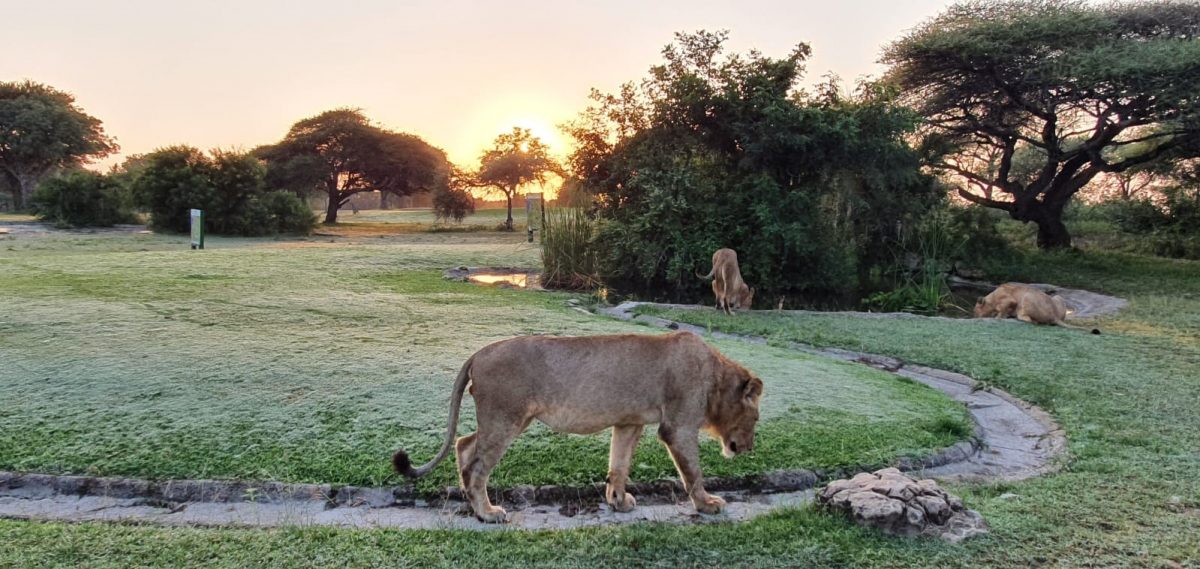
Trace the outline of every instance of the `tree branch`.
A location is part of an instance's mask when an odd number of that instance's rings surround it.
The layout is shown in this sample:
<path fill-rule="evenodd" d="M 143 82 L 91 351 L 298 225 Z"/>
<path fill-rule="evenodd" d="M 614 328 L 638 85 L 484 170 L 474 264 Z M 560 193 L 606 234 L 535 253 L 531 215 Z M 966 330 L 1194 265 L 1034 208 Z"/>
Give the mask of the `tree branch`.
<path fill-rule="evenodd" d="M 958 188 L 957 192 L 959 196 L 966 200 L 976 204 L 1012 212 L 1015 206 L 1014 202 L 1003 202 L 975 195 L 962 188 Z"/>

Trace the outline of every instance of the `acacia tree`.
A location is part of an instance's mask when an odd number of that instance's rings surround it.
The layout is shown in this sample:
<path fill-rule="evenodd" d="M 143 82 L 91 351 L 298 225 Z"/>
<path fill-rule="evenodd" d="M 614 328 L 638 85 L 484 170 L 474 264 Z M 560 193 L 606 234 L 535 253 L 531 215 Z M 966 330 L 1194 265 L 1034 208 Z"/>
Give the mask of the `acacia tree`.
<path fill-rule="evenodd" d="M 927 119 L 922 137 L 930 168 L 959 183 L 958 195 L 970 202 L 1007 211 L 1014 219 L 1037 224 L 1040 248 L 1070 247 L 1071 239 L 1061 215 L 1072 197 L 1101 173 L 1120 173 L 1162 161 L 1185 159 L 1200 153 L 1200 40 L 1200 4 L 1179 1 L 1097 4 L 1068 0 L 1021 0 L 1004 2 L 971 1 L 954 6 L 885 49 L 883 62 L 891 66 L 885 79 L 902 90 L 907 101 Z M 1023 153 L 1041 157 L 1031 176 L 1021 175 L 1013 164 Z"/>
<path fill-rule="evenodd" d="M 549 157 L 548 147 L 528 129 L 514 127 L 512 132 L 499 135 L 495 140 L 492 148 L 483 153 L 479 170 L 474 185 L 504 194 L 507 202 L 507 216 L 505 227 L 507 231 L 513 231 L 512 201 L 519 187 L 532 182 L 545 183 L 547 174 L 562 172 L 557 163 Z"/>
<path fill-rule="evenodd" d="M 428 144 L 417 136 L 389 131 L 375 126 L 358 109 L 337 109 L 298 121 L 278 144 L 257 148 L 254 153 L 268 163 L 268 182 L 272 187 L 291 190 L 301 193 L 312 190 L 323 191 L 328 196 L 324 224 L 336 224 L 338 211 L 354 194 L 364 191 L 379 191 L 403 196 L 419 191 L 434 191 L 445 185 L 449 170 L 449 164 L 443 151 Z"/>
<path fill-rule="evenodd" d="M 100 120 L 85 113 L 77 106 L 73 95 L 33 81 L 0 82 L 0 176 L 6 180 L 0 187 L 7 187 L 12 194 L 15 208 L 24 208 L 39 181 L 58 169 L 79 165 L 93 158 L 99 158 L 115 152 L 119 147 L 104 133 Z"/>

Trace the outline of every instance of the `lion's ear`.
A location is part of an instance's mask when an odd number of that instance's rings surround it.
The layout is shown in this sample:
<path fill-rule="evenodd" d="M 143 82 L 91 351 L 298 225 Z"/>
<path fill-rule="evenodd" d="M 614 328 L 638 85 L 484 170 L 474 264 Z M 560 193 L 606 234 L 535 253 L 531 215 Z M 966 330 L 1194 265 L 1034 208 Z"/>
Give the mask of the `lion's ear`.
<path fill-rule="evenodd" d="M 748 402 L 754 402 L 761 396 L 763 389 L 763 383 L 759 378 L 752 376 L 748 376 L 743 382 L 741 387 L 742 397 Z"/>

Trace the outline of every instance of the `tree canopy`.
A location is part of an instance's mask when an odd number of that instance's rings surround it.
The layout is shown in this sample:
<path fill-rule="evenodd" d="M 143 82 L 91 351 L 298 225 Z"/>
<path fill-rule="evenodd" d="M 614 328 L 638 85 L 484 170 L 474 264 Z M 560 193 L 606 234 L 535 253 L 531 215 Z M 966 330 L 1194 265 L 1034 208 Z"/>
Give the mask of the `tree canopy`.
<path fill-rule="evenodd" d="M 789 56 L 775 60 L 753 51 L 746 55 L 724 55 L 725 33 L 677 34 L 675 43 L 662 50 L 665 62 L 651 68 L 647 79 L 624 85 L 617 94 L 592 93 L 594 102 L 568 129 L 578 143 L 569 164 L 581 187 L 596 196 L 596 212 L 602 221 L 596 243 L 604 280 L 620 291 L 695 300 L 704 286 L 694 273 L 707 271 L 713 251 L 726 246 L 736 250 L 747 281 L 759 287 L 763 299 L 839 300 L 866 285 L 900 226 L 914 220 L 940 199 L 931 177 L 921 173 L 917 154 L 902 141 L 918 122 L 914 113 L 891 103 L 884 92 L 863 88 L 854 96 L 842 95 L 833 80 L 809 95 L 796 87 L 811 49 L 802 43 Z"/>
<path fill-rule="evenodd" d="M 492 148 L 485 151 L 481 157 L 479 171 L 476 177 L 476 182 L 478 186 L 502 193 L 506 199 L 508 212 L 505 227 L 509 231 L 513 230 L 512 201 L 519 187 L 532 182 L 544 183 L 548 174 L 562 171 L 559 165 L 549 157 L 549 148 L 528 129 L 514 127 L 510 133 L 501 134 L 494 140 Z"/>
<path fill-rule="evenodd" d="M 87 114 L 77 106 L 73 95 L 33 81 L 0 82 L 0 176 L 6 180 L 0 187 L 7 187 L 12 194 L 15 207 L 21 209 L 26 206 L 35 187 L 44 177 L 58 169 L 81 164 L 92 158 L 104 157 L 117 150 L 117 144 L 104 133 L 100 120 Z"/>
<path fill-rule="evenodd" d="M 325 192 L 328 198 L 324 224 L 336 223 L 338 210 L 355 194 L 364 191 L 378 191 L 401 195 L 422 191 L 436 191 L 447 183 L 450 167 L 444 152 L 414 135 L 394 132 L 372 125 L 363 113 L 356 109 L 336 109 L 296 122 L 280 143 L 258 148 L 253 152 L 268 163 L 268 183 L 275 188 L 304 192 L 313 190 Z"/>
<path fill-rule="evenodd" d="M 969 201 L 1008 212 L 1014 219 L 1038 224 L 1038 244 L 1045 249 L 1070 246 L 1070 238 L 1061 216 L 1071 197 L 1101 173 L 1119 173 L 1160 161 L 1186 159 L 1200 154 L 1200 3 L 1175 1 L 1092 4 L 1074 0 L 1019 0 L 1002 2 L 974 1 L 957 4 L 886 48 L 882 61 L 890 66 L 885 79 L 903 92 L 904 99 L 927 119 L 922 140 L 932 168 L 958 184 L 958 195 Z M 1030 168 L 1020 168 L 1020 159 L 1031 160 Z"/>

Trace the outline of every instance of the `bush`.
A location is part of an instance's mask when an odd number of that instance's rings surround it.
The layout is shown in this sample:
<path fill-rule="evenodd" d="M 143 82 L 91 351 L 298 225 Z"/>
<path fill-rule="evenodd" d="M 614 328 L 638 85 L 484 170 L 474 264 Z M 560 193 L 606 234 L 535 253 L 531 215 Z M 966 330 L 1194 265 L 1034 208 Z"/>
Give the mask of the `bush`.
<path fill-rule="evenodd" d="M 1112 200 L 1096 206 L 1106 217 L 1122 231 L 1137 234 L 1147 234 L 1168 223 L 1168 217 L 1159 206 L 1148 200 Z"/>
<path fill-rule="evenodd" d="M 806 50 L 777 61 L 757 54 L 721 57 L 722 34 L 679 35 L 677 43 L 662 51 L 667 62 L 654 68 L 648 79 L 627 85 L 617 95 L 594 94 L 594 103 L 570 129 L 578 144 L 569 162 L 582 190 L 595 197 L 594 211 L 601 221 L 596 242 L 600 275 L 618 293 L 685 301 L 706 297 L 707 284 L 695 274 L 707 272 L 714 251 L 723 247 L 735 249 L 745 281 L 758 288 L 757 303 L 772 306 L 785 299 L 810 305 L 843 304 L 878 285 L 871 281 L 890 260 L 899 227 L 913 224 L 943 199 L 944 191 L 921 168 L 919 155 L 904 142 L 919 121 L 911 111 L 895 104 L 888 93 L 867 86 L 849 98 L 830 85 L 822 86 L 816 95 L 805 95 L 796 88 Z"/>
<path fill-rule="evenodd" d="M 1014 253 L 1009 241 L 1000 232 L 999 225 L 1005 214 L 1000 211 L 979 206 L 956 206 L 952 205 L 947 207 L 943 213 L 937 215 L 933 218 L 944 222 L 949 242 L 954 244 L 953 250 L 949 253 L 949 260 L 953 263 L 976 267 L 988 261 L 1011 258 Z"/>
<path fill-rule="evenodd" d="M 460 224 L 466 216 L 475 213 L 474 199 L 469 192 L 459 189 L 444 187 L 438 189 L 433 196 L 433 206 L 435 214 L 435 221 L 447 221 L 451 219 Z"/>
<path fill-rule="evenodd" d="M 285 191 L 272 191 L 265 194 L 262 199 L 268 218 L 267 225 L 270 229 L 269 233 L 306 234 L 310 233 L 315 229 L 317 222 L 317 217 L 308 205 L 305 200 L 293 193 Z"/>
<path fill-rule="evenodd" d="M 150 212 L 152 225 L 155 229 L 182 233 L 189 231 L 189 209 L 204 209 L 207 232 L 220 235 L 258 236 L 280 233 L 308 233 L 315 227 L 315 214 L 298 196 L 284 192 L 267 192 L 264 185 L 265 170 L 261 163 L 250 155 L 231 152 L 213 151 L 211 158 L 194 147 L 178 146 L 159 150 L 145 156 L 131 184 L 135 200 Z"/>
<path fill-rule="evenodd" d="M 65 175 L 51 178 L 41 183 L 32 197 L 32 206 L 39 219 L 51 222 L 60 227 L 105 227 L 125 223 L 134 223 L 138 221 L 131 208 L 128 192 L 119 184 L 108 176 L 90 171 L 73 171 Z"/>

